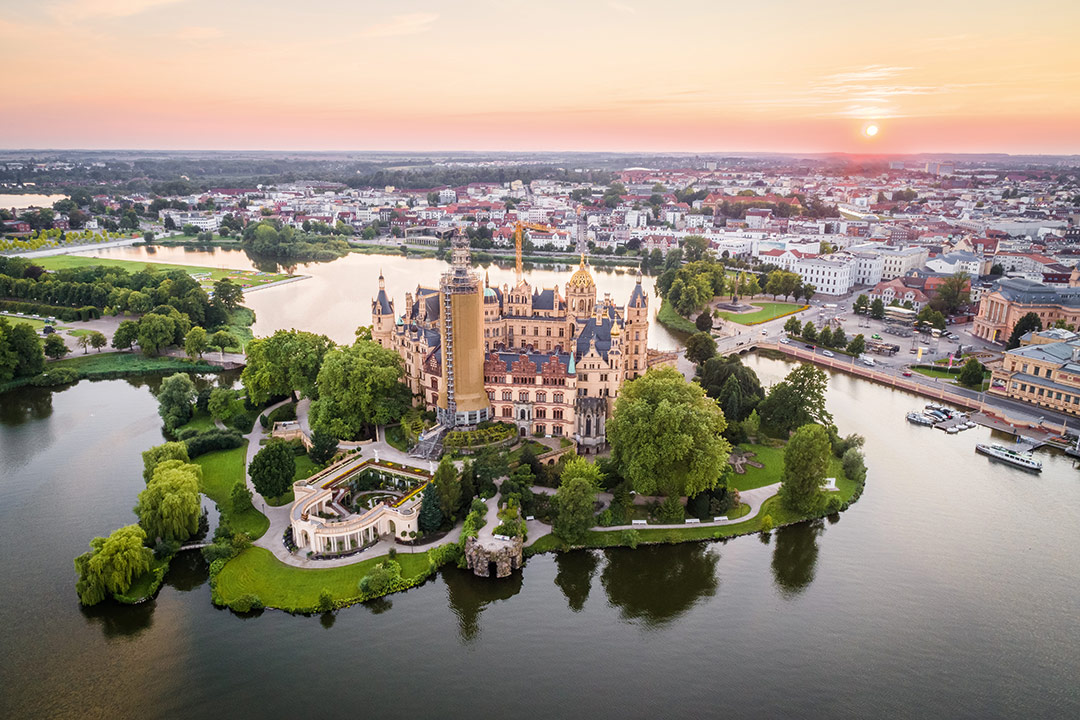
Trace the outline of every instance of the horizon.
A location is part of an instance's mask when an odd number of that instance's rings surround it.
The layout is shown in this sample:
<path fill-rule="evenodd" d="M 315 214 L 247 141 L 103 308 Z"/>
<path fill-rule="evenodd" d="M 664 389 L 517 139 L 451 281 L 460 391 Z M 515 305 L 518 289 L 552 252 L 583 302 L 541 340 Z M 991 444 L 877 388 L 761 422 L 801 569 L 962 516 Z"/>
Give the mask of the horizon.
<path fill-rule="evenodd" d="M 937 3 L 915 0 L 904 8 L 858 7 L 830 0 L 797 17 L 782 0 L 732 8 L 691 0 L 676 13 L 626 0 L 495 4 L 467 1 L 449 7 L 434 0 L 410 0 L 397 6 L 330 0 L 318 15 L 291 4 L 240 1 L 221 6 L 203 0 L 14 0 L 0 14 L 0 56 L 18 70 L 7 82 L 7 95 L 20 104 L 0 120 L 0 135 L 14 147 L 101 150 L 151 148 L 163 151 L 216 151 L 319 152 L 366 145 L 373 152 L 436 152 L 424 148 L 456 147 L 478 152 L 536 152 L 858 154 L 962 154 L 1069 155 L 1080 154 L 1080 53 L 1069 32 L 1080 23 L 1080 5 L 1059 0 L 1034 0 L 1022 9 L 1004 1 Z"/>

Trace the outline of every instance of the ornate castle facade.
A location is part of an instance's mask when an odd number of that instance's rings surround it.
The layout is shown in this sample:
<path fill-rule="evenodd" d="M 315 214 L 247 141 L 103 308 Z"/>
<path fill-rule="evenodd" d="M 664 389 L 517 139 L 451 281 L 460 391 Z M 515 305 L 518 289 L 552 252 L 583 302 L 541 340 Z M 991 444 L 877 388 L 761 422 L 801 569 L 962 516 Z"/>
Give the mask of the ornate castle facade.
<path fill-rule="evenodd" d="M 380 276 L 379 292 L 372 302 L 373 339 L 402 356 L 409 387 L 446 427 L 468 426 L 489 418 L 518 425 L 519 433 L 571 438 L 582 453 L 598 451 L 605 443 L 606 422 L 622 383 L 645 373 L 649 365 L 672 361 L 672 356 L 648 350 L 648 298 L 641 285 L 641 275 L 625 306 L 619 306 L 606 294 L 601 299 L 584 257 L 561 293 L 559 287 L 535 289 L 520 276 L 515 286 L 494 287 L 467 272 L 468 251 L 455 253 L 451 272 L 444 275 L 439 288 L 419 286 L 405 297 L 404 313 L 398 314 Z M 472 402 L 480 385 L 475 379 L 482 370 L 482 402 Z M 459 299 L 475 292 L 477 303 Z M 467 393 L 467 409 L 457 400 Z M 465 279 L 472 276 L 476 289 Z M 476 318 L 473 303 L 481 309 Z"/>

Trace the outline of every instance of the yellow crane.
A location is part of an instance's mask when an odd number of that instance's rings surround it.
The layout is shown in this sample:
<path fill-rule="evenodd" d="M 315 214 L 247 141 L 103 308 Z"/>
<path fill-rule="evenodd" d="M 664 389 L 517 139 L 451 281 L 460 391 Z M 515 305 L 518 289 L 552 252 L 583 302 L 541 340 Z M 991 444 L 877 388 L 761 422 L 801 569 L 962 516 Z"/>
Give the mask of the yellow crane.
<path fill-rule="evenodd" d="M 522 233 L 523 229 L 528 229 L 543 232 L 556 232 L 555 228 L 548 225 L 518 221 L 515 225 L 515 249 L 516 271 L 517 283 L 521 283 L 523 276 L 522 249 Z"/>

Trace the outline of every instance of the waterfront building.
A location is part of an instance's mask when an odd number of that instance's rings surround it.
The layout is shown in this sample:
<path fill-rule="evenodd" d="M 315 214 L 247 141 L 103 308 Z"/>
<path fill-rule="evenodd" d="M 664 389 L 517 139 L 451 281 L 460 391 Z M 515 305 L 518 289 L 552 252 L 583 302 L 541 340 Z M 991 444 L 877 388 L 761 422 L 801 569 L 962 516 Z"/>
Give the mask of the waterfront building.
<path fill-rule="evenodd" d="M 1047 342 L 1052 336 L 1041 337 L 1027 345 L 1006 352 L 1001 366 L 993 370 L 990 392 L 1059 412 L 1080 416 L 1080 341 L 1071 333 L 1074 339 L 1058 342 Z"/>
<path fill-rule="evenodd" d="M 605 443 L 606 421 L 623 382 L 641 376 L 649 366 L 674 363 L 674 354 L 648 350 L 648 301 L 640 273 L 626 305 L 619 306 L 606 292 L 601 298 L 585 258 L 563 288 L 534 288 L 520 274 L 515 285 L 492 286 L 486 279 L 459 295 L 482 299 L 475 311 L 472 302 L 459 304 L 449 326 L 443 322 L 447 307 L 445 281 L 462 282 L 460 273 L 468 255 L 454 255 L 453 270 L 445 276 L 440 289 L 418 286 L 415 293 L 406 293 L 404 312 L 397 313 L 381 276 L 379 292 L 372 302 L 373 339 L 402 356 L 407 384 L 428 409 L 435 409 L 443 425 L 450 423 L 449 397 L 456 397 L 455 427 L 470 427 L 487 418 L 515 424 L 521 434 L 572 438 L 581 452 L 598 451 Z M 471 405 L 462 406 L 466 387 Z"/>
<path fill-rule="evenodd" d="M 972 332 L 975 336 L 991 342 L 1003 343 L 1007 341 L 1016 322 L 1028 312 L 1034 312 L 1040 319 L 1044 328 L 1054 325 L 1060 319 L 1067 324 L 1080 325 L 1080 272 L 1074 269 L 1068 287 L 1054 287 L 1023 278 L 1006 278 L 999 281 L 992 291 L 981 297 L 978 315 L 974 319 Z"/>

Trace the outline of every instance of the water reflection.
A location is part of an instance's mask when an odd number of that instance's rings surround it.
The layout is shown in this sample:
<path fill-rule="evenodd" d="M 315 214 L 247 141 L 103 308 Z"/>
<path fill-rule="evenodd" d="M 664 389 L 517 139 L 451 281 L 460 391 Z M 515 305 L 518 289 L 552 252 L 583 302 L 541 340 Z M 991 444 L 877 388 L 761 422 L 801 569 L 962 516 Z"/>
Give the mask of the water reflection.
<path fill-rule="evenodd" d="M 776 537 L 772 562 L 772 570 L 775 582 L 783 598 L 791 599 L 802 593 L 813 581 L 819 549 L 817 539 L 824 531 L 824 524 L 819 521 L 812 521 L 782 528 L 774 533 Z"/>
<path fill-rule="evenodd" d="M 201 552 L 195 551 L 186 551 L 177 554 L 170 563 L 169 570 L 165 578 L 165 584 L 174 589 L 181 592 L 189 592 L 198 588 L 206 583 L 208 576 L 208 566 L 202 556 Z"/>
<path fill-rule="evenodd" d="M 558 554 L 555 559 L 557 573 L 554 581 L 566 597 L 570 609 L 575 612 L 579 612 L 583 609 L 590 592 L 592 579 L 599 565 L 598 555 L 592 551 L 581 551 Z"/>
<path fill-rule="evenodd" d="M 110 599 L 93 606 L 87 607 L 78 605 L 80 611 L 90 625 L 99 625 L 102 633 L 106 638 L 135 639 L 151 628 L 153 624 L 156 600 L 152 600 L 132 606 L 120 604 Z M 72 603 L 78 603 L 73 594 Z"/>
<path fill-rule="evenodd" d="M 607 562 L 601 575 L 601 581 L 611 606 L 619 608 L 622 620 L 641 623 L 646 628 L 658 628 L 681 616 L 698 602 L 714 595 L 718 585 L 716 567 L 719 556 L 710 546 L 702 543 L 674 546 L 641 547 L 633 550 L 607 550 Z"/>
<path fill-rule="evenodd" d="M 470 643 L 477 639 L 480 634 L 479 618 L 484 609 L 494 602 L 508 599 L 518 594 L 522 587 L 522 571 L 516 571 L 506 578 L 497 579 L 476 577 L 472 572 L 449 568 L 442 571 L 447 590 L 447 596 L 451 609 L 458 619 L 459 633 L 463 642 Z"/>
<path fill-rule="evenodd" d="M 19 425 L 30 421 L 47 419 L 52 413 L 52 398 L 54 389 L 46 388 L 25 387 L 19 390 L 4 393 L 3 401 L 0 405 L 0 425 Z"/>

